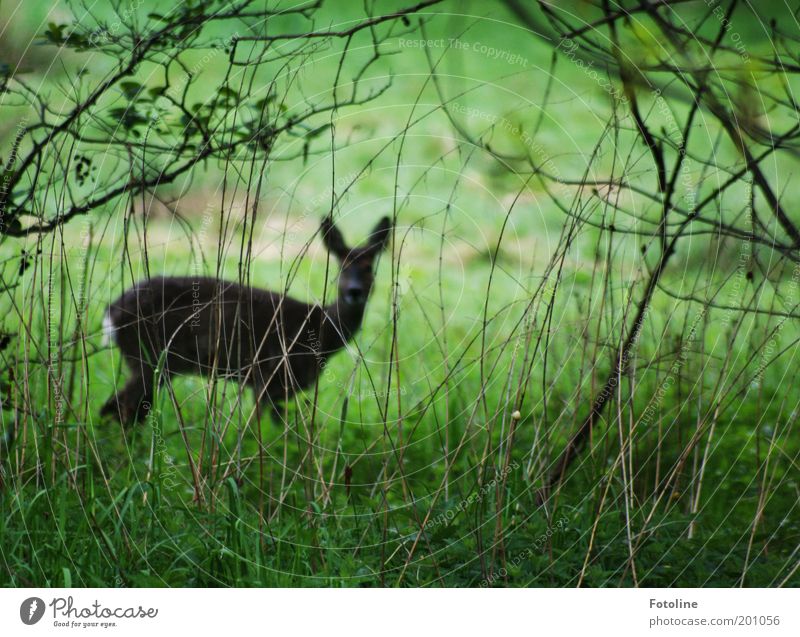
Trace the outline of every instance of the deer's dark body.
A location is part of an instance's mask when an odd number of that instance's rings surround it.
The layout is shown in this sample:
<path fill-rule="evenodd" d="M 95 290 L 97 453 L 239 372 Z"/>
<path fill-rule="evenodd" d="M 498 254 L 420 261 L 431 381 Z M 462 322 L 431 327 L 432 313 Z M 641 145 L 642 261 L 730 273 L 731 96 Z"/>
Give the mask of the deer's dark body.
<path fill-rule="evenodd" d="M 124 423 L 131 423 L 146 416 L 151 404 L 157 367 L 161 376 L 188 374 L 215 375 L 251 386 L 259 400 L 272 408 L 298 391 L 313 384 L 329 357 L 346 345 L 360 326 L 372 282 L 372 262 L 388 238 L 389 226 L 386 218 L 374 232 L 368 246 L 349 250 L 330 221 L 322 226 L 326 245 L 342 262 L 337 300 L 325 307 L 307 304 L 277 293 L 213 278 L 156 277 L 138 282 L 109 305 L 103 328 L 119 348 L 132 374 L 126 385 L 107 402 L 102 413 L 114 416 Z"/>

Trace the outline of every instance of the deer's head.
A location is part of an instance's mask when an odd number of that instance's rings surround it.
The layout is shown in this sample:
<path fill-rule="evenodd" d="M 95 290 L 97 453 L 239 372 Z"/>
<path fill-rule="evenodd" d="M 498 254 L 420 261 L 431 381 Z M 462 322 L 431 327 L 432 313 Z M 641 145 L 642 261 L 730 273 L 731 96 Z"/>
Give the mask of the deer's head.
<path fill-rule="evenodd" d="M 352 248 L 348 247 L 341 233 L 336 227 L 330 217 L 326 217 L 322 223 L 321 230 L 324 244 L 327 250 L 339 260 L 341 268 L 338 280 L 339 298 L 348 306 L 363 307 L 367 301 L 373 282 L 373 264 L 378 254 L 386 247 L 391 231 L 391 222 L 389 217 L 385 217 L 375 226 L 366 242 L 358 247 Z"/>

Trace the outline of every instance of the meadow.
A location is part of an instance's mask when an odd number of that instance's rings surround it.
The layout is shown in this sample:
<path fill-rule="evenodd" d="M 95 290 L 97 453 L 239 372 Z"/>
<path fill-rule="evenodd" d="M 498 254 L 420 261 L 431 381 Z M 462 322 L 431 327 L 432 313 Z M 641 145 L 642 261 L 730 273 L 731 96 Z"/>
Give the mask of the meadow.
<path fill-rule="evenodd" d="M 79 135 L 51 140 L 42 175 L 16 224 L 43 223 L 111 184 L 137 180 L 138 154 L 177 161 L 158 147 L 173 135 L 204 135 L 204 107 L 235 83 L 239 87 L 213 137 L 235 136 L 230 121 L 258 101 L 282 120 L 355 87 L 367 98 L 319 112 L 259 149 L 203 159 L 177 179 L 117 196 L 44 232 L 7 231 L 0 236 L 0 380 L 3 444 L 0 448 L 0 586 L 333 586 L 797 586 L 800 582 L 800 453 L 797 349 L 800 255 L 768 213 L 769 205 L 721 122 L 680 96 L 638 88 L 640 120 L 631 115 L 628 85 L 608 71 L 596 75 L 562 43 L 534 38 L 510 3 L 440 3 L 371 29 L 263 61 L 251 74 L 217 49 L 194 43 L 182 53 L 181 103 L 198 105 L 186 114 L 173 107 L 151 122 L 135 120 L 166 91 L 164 70 L 147 60 L 89 112 Z M 225 277 L 318 303 L 336 293 L 336 267 L 316 232 L 328 213 L 354 244 L 385 214 L 395 220 L 391 248 L 380 258 L 365 320 L 351 347 L 335 356 L 312 389 L 297 394 L 279 417 L 259 417 L 251 394 L 220 378 L 176 377 L 159 387 L 148 421 L 126 428 L 98 411 L 128 374 L 115 347 L 103 341 L 100 326 L 107 304 L 135 281 L 158 274 Z M 114 72 L 119 60 L 46 34 L 62 24 L 127 24 L 122 6 L 98 4 L 89 17 L 78 4 L 27 0 L 25 13 L 3 3 L 1 40 L 21 81 L 52 101 L 46 116 L 56 123 L 74 99 Z M 737 9 L 730 18 L 752 61 L 744 63 L 733 42 L 715 58 L 729 102 L 773 133 L 796 122 L 796 112 L 750 111 L 797 81 L 772 72 L 738 84 L 723 74 L 751 72 L 777 39 Z M 7 170 L 34 144 L 36 113 L 6 92 L 0 138 Z M 765 172 L 793 220 L 798 193 L 793 150 L 768 159 Z M 315 28 L 344 29 L 367 18 L 361 5 L 329 1 L 315 15 Z M 651 191 L 659 170 L 654 146 L 675 173 L 669 217 Z M 586 439 L 554 481 L 563 452 L 600 397 L 605 397 Z M 652 63 L 652 24 L 639 15 L 632 26 L 640 68 Z M 246 33 L 240 23 L 211 23 L 206 37 L 228 43 Z M 598 8 L 589 3 L 570 3 L 572 22 L 595 24 Z M 274 28 L 290 34 L 309 28 L 302 16 L 290 16 Z M 159 7 L 141 0 L 128 8 L 141 24 Z M 643 121 L 661 145 L 642 142 Z M 698 34 L 719 29 L 713 13 Z M 702 15 L 703 7 L 691 6 L 685 20 Z"/>

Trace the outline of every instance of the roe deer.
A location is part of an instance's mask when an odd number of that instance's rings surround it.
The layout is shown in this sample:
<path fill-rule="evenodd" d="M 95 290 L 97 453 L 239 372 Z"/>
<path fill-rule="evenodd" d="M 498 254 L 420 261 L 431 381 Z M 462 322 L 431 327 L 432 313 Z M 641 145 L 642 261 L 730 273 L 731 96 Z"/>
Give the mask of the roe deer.
<path fill-rule="evenodd" d="M 338 297 L 328 306 L 306 304 L 275 292 L 244 286 L 214 278 L 160 277 L 140 281 L 108 306 L 103 322 L 104 333 L 119 347 L 132 375 L 125 386 L 105 403 L 100 415 L 110 415 L 126 425 L 145 418 L 151 406 L 156 375 L 203 374 L 218 373 L 219 377 L 233 379 L 252 387 L 259 402 L 272 410 L 276 410 L 276 403 L 313 384 L 329 357 L 345 346 L 359 328 L 373 282 L 373 263 L 388 241 L 391 229 L 390 218 L 384 217 L 373 230 L 366 244 L 352 249 L 346 245 L 341 234 L 328 217 L 322 222 L 321 231 L 326 249 L 339 259 Z"/>

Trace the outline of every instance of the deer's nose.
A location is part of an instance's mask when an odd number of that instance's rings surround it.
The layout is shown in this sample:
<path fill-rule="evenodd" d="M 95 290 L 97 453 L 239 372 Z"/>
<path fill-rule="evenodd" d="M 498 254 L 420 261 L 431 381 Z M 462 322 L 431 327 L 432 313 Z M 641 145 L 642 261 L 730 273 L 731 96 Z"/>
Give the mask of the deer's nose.
<path fill-rule="evenodd" d="M 351 286 L 346 288 L 344 294 L 345 301 L 350 304 L 357 304 L 363 302 L 364 298 L 364 291 L 363 287 L 357 286 Z"/>

